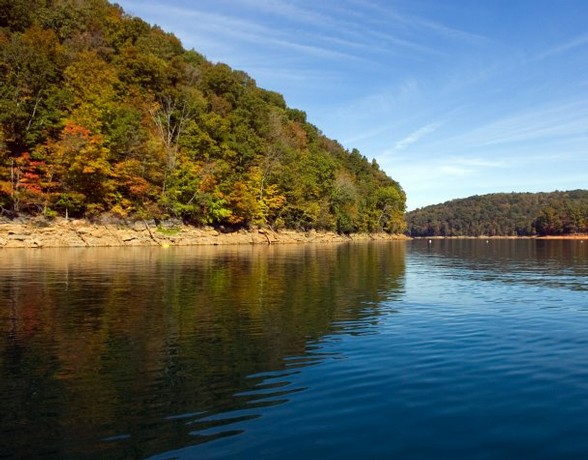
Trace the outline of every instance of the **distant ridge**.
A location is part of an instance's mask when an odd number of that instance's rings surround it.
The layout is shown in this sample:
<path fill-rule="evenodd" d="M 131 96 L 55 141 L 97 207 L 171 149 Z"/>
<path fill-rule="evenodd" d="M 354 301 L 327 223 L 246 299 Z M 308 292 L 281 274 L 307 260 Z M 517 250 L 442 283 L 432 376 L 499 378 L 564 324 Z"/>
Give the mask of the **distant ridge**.
<path fill-rule="evenodd" d="M 406 213 L 408 234 L 413 237 L 440 236 L 503 236 L 566 235 L 588 232 L 588 190 L 573 190 L 542 193 L 500 193 L 472 196 L 467 198 L 448 201 L 444 203 L 425 207 Z"/>

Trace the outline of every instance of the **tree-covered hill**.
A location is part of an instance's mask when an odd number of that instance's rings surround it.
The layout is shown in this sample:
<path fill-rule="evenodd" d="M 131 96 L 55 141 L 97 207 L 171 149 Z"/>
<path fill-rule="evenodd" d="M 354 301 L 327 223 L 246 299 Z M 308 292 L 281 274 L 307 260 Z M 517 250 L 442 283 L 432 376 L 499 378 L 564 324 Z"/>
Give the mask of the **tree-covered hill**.
<path fill-rule="evenodd" d="M 453 200 L 441 204 L 429 206 L 407 213 L 408 232 L 412 237 L 429 236 L 519 236 L 542 235 L 561 235 L 588 232 L 588 190 L 560 191 L 548 193 L 498 193 Z"/>
<path fill-rule="evenodd" d="M 404 232 L 405 195 L 399 184 L 354 149 L 351 153 L 307 121 L 305 112 L 288 107 L 279 93 L 259 88 L 250 76 L 221 63 L 211 63 L 196 51 L 184 49 L 176 37 L 125 13 L 121 8 L 104 0 L 0 0 L 0 212 L 6 215 L 35 214 L 91 217 L 105 215 L 123 218 L 179 218 L 196 225 L 208 224 L 241 227 L 264 225 L 280 228 L 336 230 L 340 232 L 381 231 Z"/>

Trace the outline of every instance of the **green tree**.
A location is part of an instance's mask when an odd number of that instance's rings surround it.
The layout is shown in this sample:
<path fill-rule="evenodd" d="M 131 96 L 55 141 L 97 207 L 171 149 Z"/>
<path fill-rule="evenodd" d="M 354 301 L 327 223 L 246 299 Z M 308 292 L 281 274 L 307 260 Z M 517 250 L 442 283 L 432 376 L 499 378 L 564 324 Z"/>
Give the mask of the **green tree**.
<path fill-rule="evenodd" d="M 1 55 L 0 100 L 0 122 L 3 127 L 6 146 L 13 156 L 32 149 L 37 143 L 42 142 L 46 130 L 44 113 L 51 110 L 47 103 L 60 101 L 53 92 L 59 93 L 55 86 L 60 80 L 60 75 L 65 59 L 65 53 L 54 31 L 33 26 L 21 33 L 15 33 L 8 37 L 0 36 Z"/>

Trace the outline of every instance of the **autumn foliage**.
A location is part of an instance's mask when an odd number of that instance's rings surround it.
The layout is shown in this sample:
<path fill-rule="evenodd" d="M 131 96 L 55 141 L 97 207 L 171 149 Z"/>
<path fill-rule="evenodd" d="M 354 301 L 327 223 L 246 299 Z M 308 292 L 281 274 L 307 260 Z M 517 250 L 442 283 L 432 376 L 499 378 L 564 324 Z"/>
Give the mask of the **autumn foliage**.
<path fill-rule="evenodd" d="M 452 200 L 441 204 L 424 207 L 407 213 L 408 231 L 410 235 L 415 237 L 436 236 L 458 237 L 463 236 L 527 236 L 566 235 L 588 233 L 588 190 L 573 190 L 544 193 L 497 193 Z"/>
<path fill-rule="evenodd" d="M 287 107 L 281 94 L 259 88 L 251 77 L 224 64 L 212 64 L 196 51 L 186 51 L 176 37 L 124 13 L 122 9 L 103 0 L 0 0 L 0 212 L 7 214 L 35 214 L 89 217 L 111 215 L 123 218 L 176 218 L 192 224 L 243 227 L 254 225 L 303 229 L 325 229 L 343 232 L 374 231 L 402 232 L 404 228 L 405 195 L 399 185 L 357 151 L 348 151 L 307 122 L 305 112 Z"/>

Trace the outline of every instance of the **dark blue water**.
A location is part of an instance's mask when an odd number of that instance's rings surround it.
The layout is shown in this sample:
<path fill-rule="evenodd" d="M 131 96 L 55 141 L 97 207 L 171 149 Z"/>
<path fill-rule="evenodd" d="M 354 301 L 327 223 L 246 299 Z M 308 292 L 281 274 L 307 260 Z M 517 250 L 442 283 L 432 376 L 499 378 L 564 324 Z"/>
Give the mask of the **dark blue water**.
<path fill-rule="evenodd" d="M 0 355 L 1 453 L 3 457 L 91 458 L 588 458 L 588 241 L 437 240 L 343 245 L 222 248 L 48 250 L 0 252 Z"/>

